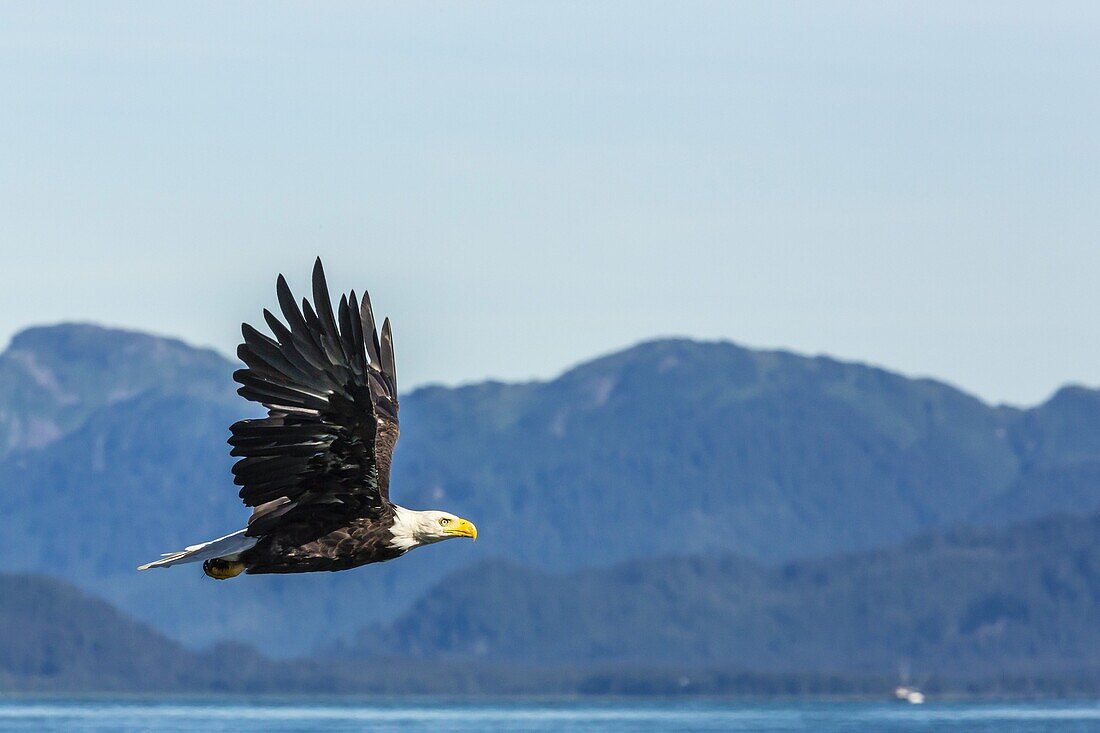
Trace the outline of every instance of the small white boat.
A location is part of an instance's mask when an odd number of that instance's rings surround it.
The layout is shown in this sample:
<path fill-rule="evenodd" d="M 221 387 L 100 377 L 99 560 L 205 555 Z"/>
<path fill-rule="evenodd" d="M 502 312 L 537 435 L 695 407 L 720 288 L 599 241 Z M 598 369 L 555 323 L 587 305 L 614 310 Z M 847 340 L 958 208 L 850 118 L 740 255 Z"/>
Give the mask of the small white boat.
<path fill-rule="evenodd" d="M 904 686 L 898 686 L 895 690 L 895 696 L 899 701 L 906 702 L 910 704 L 922 704 L 926 701 L 924 694 L 914 687 L 902 685 Z"/>

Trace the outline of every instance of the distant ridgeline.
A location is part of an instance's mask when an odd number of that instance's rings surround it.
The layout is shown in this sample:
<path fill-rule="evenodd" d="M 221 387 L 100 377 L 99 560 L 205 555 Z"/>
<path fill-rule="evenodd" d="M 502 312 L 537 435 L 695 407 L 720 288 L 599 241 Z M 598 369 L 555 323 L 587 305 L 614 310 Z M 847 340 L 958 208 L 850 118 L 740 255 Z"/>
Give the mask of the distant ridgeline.
<path fill-rule="evenodd" d="M 357 644 L 306 660 L 274 662 L 246 647 L 224 644 L 204 653 L 193 652 L 60 582 L 31 576 L 0 575 L 0 690 L 157 690 L 233 692 L 520 693 L 620 694 L 887 695 L 903 665 L 927 693 L 1060 695 L 1100 693 L 1100 516 L 1051 518 L 1001 530 L 959 530 L 925 535 L 896 548 L 767 567 L 726 555 L 628 562 L 605 568 L 559 574 L 491 561 L 450 575 L 396 622 L 362 631 Z"/>
<path fill-rule="evenodd" d="M 448 577 L 393 624 L 365 630 L 350 652 L 369 657 L 482 660 L 520 664 L 647 665 L 656 660 L 683 667 L 737 668 L 754 673 L 834 673 L 891 676 L 903 664 L 925 680 L 988 680 L 1029 676 L 1066 677 L 1094 675 L 1100 684 L 1100 516 L 1053 517 L 998 531 L 962 529 L 921 536 L 897 548 L 766 566 L 727 555 L 629 561 L 615 566 L 557 574 L 496 562 L 484 563 Z"/>
<path fill-rule="evenodd" d="M 532 637 L 507 650 L 492 636 L 540 607 L 541 624 L 551 629 L 579 610 L 564 589 L 588 583 L 615 588 L 634 573 L 647 600 L 621 592 L 616 597 L 638 640 L 695 654 L 697 642 L 642 628 L 667 626 L 654 598 L 695 586 L 698 604 L 714 603 L 714 618 L 699 618 L 707 608 L 666 608 L 713 634 L 727 630 L 721 659 L 752 657 L 763 670 L 791 658 L 818 665 L 831 650 L 806 643 L 798 654 L 743 647 L 782 629 L 797 641 L 822 617 L 805 615 L 806 593 L 817 587 L 824 608 L 847 599 L 868 618 L 853 630 L 896 621 L 880 642 L 854 637 L 866 650 L 850 655 L 869 671 L 880 670 L 906 638 L 903 656 L 932 663 L 956 641 L 967 655 L 964 626 L 992 645 L 1022 622 L 1040 624 L 1038 597 L 991 590 L 970 609 L 925 596 L 920 567 L 905 568 L 912 576 L 857 579 L 855 559 L 826 559 L 841 553 L 889 547 L 922 533 L 964 523 L 1004 526 L 1058 512 L 1083 514 L 1100 508 L 1100 391 L 1067 387 L 1033 410 L 993 407 L 944 384 L 830 359 L 680 340 L 647 343 L 576 367 L 550 382 L 422 388 L 402 397 L 402 430 L 393 477 L 394 499 L 411 507 L 446 505 L 477 522 L 483 538 L 473 547 L 420 549 L 399 564 L 342 573 L 217 584 L 186 568 L 138 575 L 132 568 L 162 549 L 238 529 L 247 515 L 230 480 L 227 426 L 253 409 L 234 395 L 229 360 L 174 340 L 84 325 L 25 330 L 0 357 L 0 570 L 42 573 L 68 580 L 193 649 L 222 639 L 254 644 L 275 655 L 300 654 L 359 637 L 359 653 L 445 655 L 463 640 L 482 639 L 466 652 L 522 664 L 544 652 L 592 662 L 667 653 L 655 647 L 634 648 L 602 626 L 613 612 L 594 597 L 588 620 L 568 619 L 573 639 Z M 1074 609 L 1087 592 L 1020 561 L 1015 576 L 1049 584 L 1049 608 Z M 495 599 L 495 615 L 474 600 L 429 590 L 450 571 Z M 905 590 L 926 605 L 874 620 L 875 610 Z M 907 558 L 943 558 L 911 547 L 855 557 L 900 565 Z M 444 625 L 417 633 L 412 604 Z M 530 579 L 542 572 L 557 595 L 540 595 Z M 515 582 L 515 597 L 491 589 Z M 490 562 L 505 557 L 530 571 Z"/>

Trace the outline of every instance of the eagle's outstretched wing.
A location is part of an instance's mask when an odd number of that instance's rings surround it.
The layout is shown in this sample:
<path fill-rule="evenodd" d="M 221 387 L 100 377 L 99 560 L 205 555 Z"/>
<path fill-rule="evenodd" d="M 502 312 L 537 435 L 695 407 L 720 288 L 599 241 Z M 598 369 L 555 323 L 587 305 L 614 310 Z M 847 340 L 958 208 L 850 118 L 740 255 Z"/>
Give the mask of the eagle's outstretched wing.
<path fill-rule="evenodd" d="M 243 323 L 244 341 L 236 352 L 247 368 L 234 372 L 239 394 L 268 408 L 267 418 L 237 421 L 231 428 L 232 455 L 242 457 L 232 468 L 243 502 L 254 509 L 246 534 L 260 537 L 282 526 L 315 527 L 321 532 L 355 517 L 380 517 L 390 509 L 388 487 L 392 453 L 399 435 L 397 387 L 391 331 L 387 318 L 378 336 L 368 294 L 359 303 L 354 292 L 342 298 L 335 316 L 319 257 L 313 271 L 313 305 L 304 299 L 300 310 L 281 274 L 276 289 L 285 324 L 266 309 L 263 313 L 274 339 Z"/>

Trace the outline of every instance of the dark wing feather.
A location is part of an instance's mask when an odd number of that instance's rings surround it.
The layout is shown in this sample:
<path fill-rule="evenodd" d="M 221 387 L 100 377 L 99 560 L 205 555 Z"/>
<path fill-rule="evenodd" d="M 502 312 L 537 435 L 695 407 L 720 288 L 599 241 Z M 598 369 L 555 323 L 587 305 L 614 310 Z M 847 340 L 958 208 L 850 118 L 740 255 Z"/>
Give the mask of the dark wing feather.
<path fill-rule="evenodd" d="M 361 318 L 362 328 L 366 341 L 366 345 L 371 362 L 376 365 L 381 365 L 380 354 L 380 346 L 371 303 L 369 293 L 364 292 L 361 307 Z"/>
<path fill-rule="evenodd" d="M 396 381 L 391 330 L 386 320 L 379 340 L 368 295 L 359 303 L 354 292 L 342 298 L 334 314 L 323 268 L 318 258 L 313 271 L 313 303 L 303 300 L 301 310 L 281 274 L 277 283 L 278 299 L 285 323 L 265 309 L 264 316 L 274 339 L 245 324 L 238 355 L 247 367 L 234 373 L 241 395 L 268 408 L 266 418 L 240 421 L 231 427 L 232 455 L 240 458 L 232 469 L 243 503 L 255 508 L 247 532 L 257 537 L 289 524 L 317 526 L 318 531 L 330 531 L 331 525 L 359 517 L 380 517 L 390 509 L 388 487 L 392 453 L 398 437 Z"/>

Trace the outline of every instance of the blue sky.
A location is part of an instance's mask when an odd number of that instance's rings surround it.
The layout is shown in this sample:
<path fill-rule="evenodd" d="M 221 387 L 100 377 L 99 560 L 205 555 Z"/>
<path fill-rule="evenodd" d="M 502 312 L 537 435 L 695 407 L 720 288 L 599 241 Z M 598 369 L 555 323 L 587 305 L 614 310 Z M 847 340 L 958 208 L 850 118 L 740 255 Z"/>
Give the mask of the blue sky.
<path fill-rule="evenodd" d="M 935 3 L 135 3 L 5 3 L 0 18 L 0 343 L 24 325 L 79 319 L 150 330 L 231 352 L 241 323 L 273 303 L 276 272 L 304 289 L 314 254 L 324 255 L 335 288 L 370 287 L 377 309 L 394 317 L 402 384 L 547 377 L 582 359 L 644 339 L 676 334 L 835 355 L 945 379 L 994 401 L 1036 403 L 1064 381 L 1100 385 L 1100 13 L 1092 3 Z"/>

